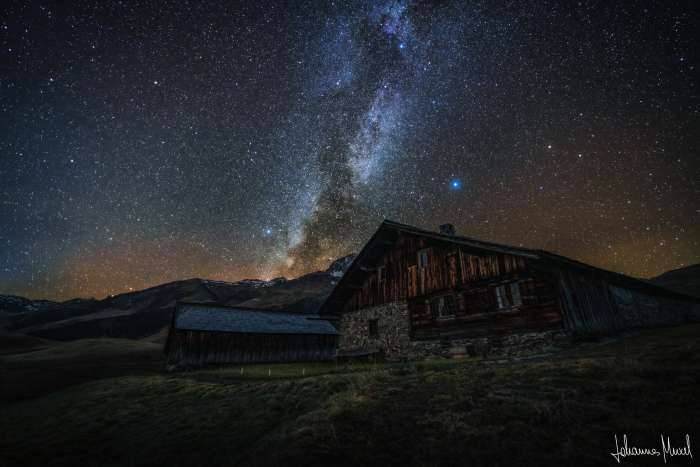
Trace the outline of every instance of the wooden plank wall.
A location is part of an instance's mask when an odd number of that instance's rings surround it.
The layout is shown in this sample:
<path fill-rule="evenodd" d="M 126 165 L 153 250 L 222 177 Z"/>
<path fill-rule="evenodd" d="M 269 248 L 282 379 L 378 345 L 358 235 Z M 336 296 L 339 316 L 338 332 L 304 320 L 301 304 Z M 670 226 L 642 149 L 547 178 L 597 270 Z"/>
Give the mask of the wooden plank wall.
<path fill-rule="evenodd" d="M 602 280 L 569 271 L 559 271 L 559 282 L 560 300 L 563 312 L 565 330 L 583 334 L 598 334 L 602 335 L 617 331 L 623 328 L 624 324 L 620 316 L 619 311 L 614 299 L 610 293 L 607 283 Z"/>
<path fill-rule="evenodd" d="M 271 362 L 312 361 L 330 360 L 334 359 L 337 342 L 337 335 L 277 334 L 258 334 L 215 332 L 184 330 L 173 330 L 169 344 L 167 357 L 170 364 L 201 366 L 208 364 Z"/>
<path fill-rule="evenodd" d="M 380 281 L 376 272 L 370 273 L 362 286 L 355 291 L 343 311 L 349 311 L 428 294 L 478 280 L 510 275 L 527 270 L 525 258 L 504 254 L 483 256 L 471 254 L 456 245 L 447 246 L 421 237 L 409 236 L 402 236 L 394 247 L 382 258 L 385 269 L 385 280 Z M 418 250 L 428 249 L 428 266 L 419 268 L 417 264 Z"/>
<path fill-rule="evenodd" d="M 412 337 L 420 339 L 450 336 L 478 336 L 492 334 L 504 334 L 526 330 L 545 330 L 562 328 L 555 278 L 531 270 L 525 258 L 506 254 L 475 254 L 463 246 L 446 244 L 416 236 L 402 236 L 391 250 L 387 252 L 381 264 L 385 268 L 384 281 L 376 273 L 370 272 L 362 287 L 355 290 L 345 307 L 346 312 L 400 300 L 408 300 Z M 514 281 L 520 282 L 523 304 L 519 307 L 498 311 L 496 301 L 495 286 Z M 444 293 L 453 293 L 457 304 L 455 317 L 450 319 L 436 319 L 431 313 L 427 299 Z M 418 267 L 418 252 L 429 247 L 427 267 Z"/>
<path fill-rule="evenodd" d="M 502 283 L 502 276 L 495 280 L 484 280 L 472 282 L 454 292 L 457 303 L 454 318 L 441 318 L 432 316 L 428 300 L 420 297 L 409 301 L 412 337 L 416 339 L 455 337 L 478 337 L 498 335 L 506 335 L 519 332 L 555 330 L 561 328 L 561 314 L 558 305 L 556 287 L 550 282 L 534 274 L 527 277 L 521 274 L 519 279 L 508 278 L 505 283 L 518 282 L 521 292 L 522 302 L 520 306 L 499 310 L 496 301 L 495 287 Z"/>
<path fill-rule="evenodd" d="M 627 329 L 677 324 L 690 320 L 690 315 L 693 305 L 690 301 L 676 300 L 660 296 L 653 296 L 640 291 L 614 286 L 594 274 L 584 274 L 563 270 L 558 272 L 560 284 L 560 301 L 562 305 L 565 328 L 570 332 L 582 335 L 607 335 Z"/>

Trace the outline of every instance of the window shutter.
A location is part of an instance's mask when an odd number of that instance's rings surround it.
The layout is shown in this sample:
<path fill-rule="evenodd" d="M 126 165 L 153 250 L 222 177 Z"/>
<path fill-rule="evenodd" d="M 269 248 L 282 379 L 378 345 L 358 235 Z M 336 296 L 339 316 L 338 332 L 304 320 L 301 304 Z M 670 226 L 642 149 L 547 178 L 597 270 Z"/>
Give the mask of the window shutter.
<path fill-rule="evenodd" d="M 518 306 L 522 305 L 522 299 L 520 291 L 520 287 L 518 282 L 514 282 L 510 284 L 512 299 L 513 297 L 513 304 L 514 306 Z"/>

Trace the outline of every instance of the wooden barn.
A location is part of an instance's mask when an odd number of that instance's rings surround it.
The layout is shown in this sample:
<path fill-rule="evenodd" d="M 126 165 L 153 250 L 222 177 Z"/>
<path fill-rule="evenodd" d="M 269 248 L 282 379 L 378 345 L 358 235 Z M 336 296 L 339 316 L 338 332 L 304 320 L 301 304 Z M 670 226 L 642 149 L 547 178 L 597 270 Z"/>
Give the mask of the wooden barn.
<path fill-rule="evenodd" d="M 173 314 L 165 349 L 168 364 L 179 367 L 202 366 L 209 364 L 307 361 L 331 360 L 335 358 L 338 334 L 333 325 L 316 315 L 305 315 L 287 312 L 228 307 L 205 304 L 178 303 Z"/>
<path fill-rule="evenodd" d="M 548 252 L 496 244 L 457 236 L 450 224 L 443 225 L 439 233 L 385 220 L 356 258 L 322 307 L 322 316 L 335 316 L 340 331 L 339 356 L 381 353 L 388 358 L 418 358 L 433 355 L 449 356 L 482 354 L 491 352 L 516 353 L 540 349 L 570 341 L 573 336 L 597 336 L 611 334 L 633 328 L 681 323 L 700 316 L 699 300 L 630 277 L 604 270 Z"/>

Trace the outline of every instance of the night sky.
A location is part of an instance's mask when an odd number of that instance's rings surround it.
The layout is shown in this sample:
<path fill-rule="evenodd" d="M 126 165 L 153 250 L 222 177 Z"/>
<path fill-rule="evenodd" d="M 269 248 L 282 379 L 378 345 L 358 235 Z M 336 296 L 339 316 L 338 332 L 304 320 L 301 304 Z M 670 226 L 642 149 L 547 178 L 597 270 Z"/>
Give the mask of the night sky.
<path fill-rule="evenodd" d="M 326 267 L 330 259 L 359 250 L 384 217 L 435 230 L 440 223 L 453 222 L 459 234 L 492 241 L 545 249 L 626 274 L 645 277 L 700 261 L 700 109 L 697 30 L 700 19 L 691 2 L 536 2 L 326 2 L 232 1 L 210 2 L 2 2 L 0 26 L 0 292 L 39 298 L 99 297 L 191 277 L 232 281 L 252 277 L 293 276 Z"/>

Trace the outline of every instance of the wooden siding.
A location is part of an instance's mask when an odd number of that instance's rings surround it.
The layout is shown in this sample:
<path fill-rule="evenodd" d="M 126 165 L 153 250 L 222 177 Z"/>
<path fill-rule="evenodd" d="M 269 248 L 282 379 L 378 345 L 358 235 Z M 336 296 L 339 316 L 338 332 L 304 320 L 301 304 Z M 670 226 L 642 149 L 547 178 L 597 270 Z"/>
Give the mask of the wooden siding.
<path fill-rule="evenodd" d="M 564 324 L 566 329 L 583 333 L 604 334 L 622 329 L 624 325 L 619 314 L 614 299 L 611 295 L 606 282 L 590 277 L 562 270 L 559 275 L 561 301 L 564 311 Z"/>
<path fill-rule="evenodd" d="M 558 272 L 560 296 L 563 312 L 565 329 L 573 333 L 584 335 L 606 335 L 626 329 L 678 324 L 690 320 L 693 310 L 700 307 L 692 303 L 661 296 L 654 296 L 638 291 L 614 286 L 601 278 L 591 274 L 581 274 L 563 270 Z"/>
<path fill-rule="evenodd" d="M 550 282 L 536 276 L 523 279 L 503 282 L 508 286 L 515 283 L 520 289 L 523 304 L 499 309 L 496 300 L 495 288 L 504 283 L 495 280 L 470 283 L 460 290 L 445 292 L 454 296 L 456 304 L 454 316 L 446 318 L 433 316 L 428 298 L 420 297 L 409 301 L 409 311 L 411 319 L 411 331 L 413 339 L 459 337 L 479 337 L 491 335 L 504 335 L 516 332 L 553 330 L 561 328 L 561 316 L 558 305 L 556 288 Z"/>
<path fill-rule="evenodd" d="M 370 273 L 362 286 L 355 291 L 346 305 L 344 312 L 430 294 L 452 287 L 459 287 L 474 281 L 498 277 L 514 277 L 520 272 L 526 271 L 527 267 L 525 258 L 504 254 L 482 255 L 470 254 L 465 248 L 454 245 L 439 244 L 423 238 L 410 236 L 402 236 L 395 247 L 389 250 L 384 257 L 381 265 L 385 268 L 384 280 L 380 280 L 376 272 Z M 417 263 L 418 251 L 427 249 L 428 263 L 426 267 L 419 267 Z"/>
<path fill-rule="evenodd" d="M 482 336 L 492 334 L 505 334 L 522 331 L 559 329 L 562 325 L 555 277 L 530 269 L 526 259 L 516 255 L 475 252 L 463 246 L 438 242 L 415 236 L 403 235 L 392 248 L 387 250 L 378 265 L 384 268 L 384 274 L 379 275 L 371 270 L 361 287 L 356 288 L 345 306 L 344 311 L 351 312 L 364 308 L 407 299 L 409 307 L 411 337 L 415 339 L 432 338 Z M 500 285 L 518 284 L 523 304 L 498 310 L 495 288 Z M 451 294 L 454 298 L 455 310 L 453 317 L 445 318 L 434 316 L 430 308 L 430 299 Z M 426 252 L 428 256 L 427 266 L 421 268 L 418 260 L 419 252 Z"/>
<path fill-rule="evenodd" d="M 272 362 L 311 361 L 331 360 L 335 358 L 337 335 L 287 334 L 263 334 L 218 332 L 183 330 L 171 330 L 168 346 L 167 355 L 169 365 L 201 366 L 209 364 Z"/>

